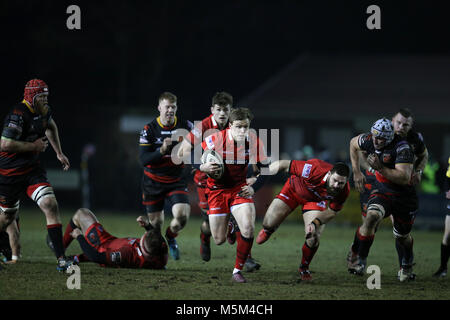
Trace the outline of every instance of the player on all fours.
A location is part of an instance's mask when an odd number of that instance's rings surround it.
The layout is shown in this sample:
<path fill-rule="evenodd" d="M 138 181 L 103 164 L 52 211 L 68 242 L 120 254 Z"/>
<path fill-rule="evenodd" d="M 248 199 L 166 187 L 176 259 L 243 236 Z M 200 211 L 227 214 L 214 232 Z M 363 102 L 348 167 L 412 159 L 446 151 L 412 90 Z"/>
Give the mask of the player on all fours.
<path fill-rule="evenodd" d="M 375 175 L 376 181 L 369 196 L 366 215 L 361 226 L 356 231 L 354 240 L 347 258 L 349 272 L 353 274 L 362 275 L 366 267 L 368 254 L 374 239 L 377 228 L 383 218 L 393 215 L 393 233 L 402 252 L 401 268 L 398 273 L 398 277 L 401 282 L 414 279 L 415 275 L 412 273 L 413 259 L 413 240 L 410 234 L 418 206 L 418 201 L 415 188 L 410 184 L 413 168 L 414 155 L 409 144 L 399 136 L 394 134 L 394 130 L 391 121 L 383 118 L 378 120 L 372 125 L 370 133 L 361 134 L 353 138 L 350 143 L 350 155 L 354 177 L 355 186 L 359 192 L 364 192 L 365 179 L 360 169 L 359 157 L 358 153 L 362 151 Z"/>
<path fill-rule="evenodd" d="M 143 201 L 150 223 L 147 228 L 161 228 L 164 221 L 164 212 L 163 212 L 165 201 L 170 202 L 173 218 L 165 233 L 166 238 L 168 242 L 171 256 L 177 261 L 180 257 L 179 249 L 176 239 L 178 233 L 186 224 L 190 214 L 190 207 L 186 179 L 183 174 L 184 164 L 173 164 L 171 157 L 171 151 L 179 141 L 172 141 L 171 137 L 178 129 L 183 129 L 188 131 L 192 129 L 192 123 L 188 121 L 183 121 L 175 116 L 178 108 L 177 103 L 177 98 L 173 93 L 166 92 L 161 94 L 158 100 L 158 109 L 160 116 L 147 124 L 141 132 L 140 137 L 139 155 L 141 163 L 144 168 L 144 172 L 142 181 Z"/>
<path fill-rule="evenodd" d="M 190 158 L 192 151 L 197 147 L 201 147 L 201 143 L 204 137 L 208 136 L 216 131 L 220 131 L 226 129 L 229 124 L 229 117 L 233 104 L 233 96 L 226 92 L 218 92 L 213 96 L 210 110 L 211 115 L 196 124 L 189 134 L 185 136 L 178 152 L 178 157 L 182 159 L 184 155 Z M 207 174 L 196 168 L 194 159 L 194 181 L 196 185 L 199 202 L 198 204 L 201 210 L 203 221 L 200 228 L 200 255 L 204 261 L 209 261 L 211 257 L 211 249 L 210 242 L 211 232 L 207 213 L 208 209 L 208 204 L 206 192 L 207 184 Z M 232 214 L 230 218 L 227 237 L 229 243 L 234 244 L 236 237 L 235 231 L 239 232 L 236 227 Z M 259 269 L 260 265 L 250 255 L 245 264 L 245 270 L 250 271 Z"/>
<path fill-rule="evenodd" d="M 10 235 L 12 254 L 16 260 L 19 256 L 19 231 L 16 223 L 20 201 L 21 194 L 25 192 L 40 208 L 44 213 L 46 218 L 48 237 L 54 244 L 57 261 L 57 270 L 64 271 L 72 262 L 66 259 L 62 239 L 62 226 L 57 202 L 53 190 L 39 161 L 39 154 L 45 151 L 50 143 L 56 154 L 57 158 L 63 165 L 63 170 L 68 170 L 70 166 L 69 161 L 62 151 L 57 125 L 52 117 L 48 102 L 49 89 L 46 83 L 38 79 L 34 79 L 27 82 L 24 92 L 24 98 L 22 102 L 13 107 L 5 119 L 1 139 L 0 166 L 0 232 L 8 231 Z"/>
<path fill-rule="evenodd" d="M 439 277 L 445 277 L 447 274 L 447 266 L 450 254 L 450 156 L 448 162 L 448 168 L 446 174 L 446 178 L 445 187 L 446 193 L 445 193 L 447 201 L 447 206 L 445 222 L 445 226 L 443 238 L 441 244 L 440 256 L 441 260 L 439 268 L 432 276 Z"/>
<path fill-rule="evenodd" d="M 270 173 L 275 174 L 281 171 L 287 171 L 290 175 L 281 191 L 271 203 L 265 215 L 263 222 L 263 229 L 259 232 L 256 242 L 261 244 L 268 240 L 271 235 L 295 208 L 302 205 L 306 239 L 302 247 L 302 257 L 299 269 L 301 280 L 312 280 L 309 266 L 319 246 L 319 241 L 326 223 L 332 220 L 341 209 L 349 194 L 350 187 L 348 182 L 350 173 L 349 167 L 343 163 L 336 163 L 334 166 L 324 161 L 317 159 L 311 159 L 306 161 L 292 160 L 279 160 L 270 165 Z"/>
<path fill-rule="evenodd" d="M 77 239 L 81 248 L 84 253 L 74 256 L 74 263 L 87 262 L 92 262 L 97 263 L 104 267 L 141 268 L 154 269 L 163 269 L 167 263 L 168 257 L 168 249 L 166 241 L 162 236 L 159 228 L 153 228 L 143 234 L 141 238 L 128 237 L 120 238 L 115 237 L 108 233 L 89 209 L 79 208 L 76 212 L 67 226 L 64 235 L 64 247 L 67 248 L 71 243 L 73 239 Z M 148 221 L 143 217 L 139 217 L 137 220 L 140 226 L 144 227 L 148 225 Z"/>
<path fill-rule="evenodd" d="M 249 163 L 255 164 L 260 168 L 266 165 L 267 160 L 262 142 L 258 137 L 249 130 L 253 116 L 248 108 L 238 108 L 230 111 L 229 128 L 207 137 L 202 143 L 202 147 L 205 152 L 213 150 L 222 157 L 224 165 L 224 175 L 216 180 L 209 176 L 207 182 L 208 214 L 211 232 L 216 245 L 220 245 L 225 242 L 227 236 L 228 222 L 231 213 L 232 213 L 240 230 L 240 234 L 237 234 L 237 244 L 235 265 L 232 278 L 233 281 L 242 283 L 246 281 L 241 272 L 253 245 L 255 220 L 256 214 L 252 196 L 264 183 L 267 176 L 260 174 L 255 183 L 251 186 L 246 183 L 247 173 Z M 211 175 L 220 170 L 220 165 L 212 162 L 200 164 L 200 170 Z"/>

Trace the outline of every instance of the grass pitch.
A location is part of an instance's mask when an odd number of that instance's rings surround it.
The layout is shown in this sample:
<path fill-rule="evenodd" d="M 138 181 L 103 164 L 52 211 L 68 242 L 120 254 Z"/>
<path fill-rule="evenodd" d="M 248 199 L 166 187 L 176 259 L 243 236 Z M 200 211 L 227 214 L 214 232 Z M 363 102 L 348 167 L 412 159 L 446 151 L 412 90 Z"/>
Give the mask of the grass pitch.
<path fill-rule="evenodd" d="M 93 263 L 81 263 L 81 289 L 68 289 L 67 282 L 69 275 L 57 272 L 55 258 L 45 243 L 46 232 L 44 215 L 37 210 L 21 212 L 21 228 L 22 258 L 18 264 L 6 266 L 0 273 L 0 300 L 23 299 L 71 299 L 94 300 L 100 299 L 203 300 L 360 300 L 431 300 L 450 299 L 450 278 L 436 279 L 431 276 L 439 264 L 441 232 L 421 231 L 413 230 L 417 279 L 413 282 L 401 283 L 397 280 L 398 263 L 391 228 L 385 223 L 377 233 L 368 260 L 368 265 L 378 265 L 381 270 L 381 289 L 368 290 L 366 282 L 370 275 L 354 276 L 347 273 L 345 258 L 355 232 L 355 227 L 339 226 L 333 221 L 327 226 L 323 234 L 320 247 L 310 267 L 313 274 L 313 282 L 300 282 L 297 270 L 301 256 L 301 247 L 304 241 L 303 226 L 298 216 L 285 221 L 268 242 L 262 245 L 253 244 L 253 257 L 263 265 L 260 270 L 245 275 L 249 282 L 245 284 L 231 283 L 231 274 L 234 265 L 236 245 L 225 244 L 218 246 L 212 243 L 212 257 L 210 262 L 201 261 L 199 250 L 199 229 L 201 221 L 198 217 L 191 217 L 185 229 L 179 234 L 178 241 L 181 252 L 181 260 L 175 261 L 170 258 L 166 270 L 144 270 L 103 268 Z M 96 212 L 98 219 L 110 233 L 119 237 L 131 236 L 140 237 L 143 229 L 139 228 L 134 219 L 140 214 L 121 215 Z M 78 244 L 75 240 L 67 250 L 68 255 L 81 252 Z M 62 213 L 64 229 L 72 213 Z M 261 229 L 261 221 L 257 221 L 255 235 Z M 165 227 L 172 217 L 166 216 Z"/>

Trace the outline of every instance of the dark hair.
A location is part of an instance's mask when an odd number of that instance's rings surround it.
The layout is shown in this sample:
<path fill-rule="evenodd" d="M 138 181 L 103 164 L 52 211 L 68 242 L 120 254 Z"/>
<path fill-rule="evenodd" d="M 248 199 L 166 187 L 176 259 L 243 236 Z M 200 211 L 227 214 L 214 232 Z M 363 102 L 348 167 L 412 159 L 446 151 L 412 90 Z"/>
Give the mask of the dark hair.
<path fill-rule="evenodd" d="M 167 243 L 165 246 L 164 244 L 166 241 L 161 234 L 161 232 L 159 228 L 154 228 L 147 232 L 148 233 L 145 239 L 145 245 L 149 254 L 153 256 L 161 256 L 167 253 Z"/>
<path fill-rule="evenodd" d="M 335 163 L 331 171 L 331 173 L 336 173 L 341 176 L 349 177 L 350 175 L 350 169 L 345 163 L 341 162 L 336 162 L 338 163 Z"/>
<path fill-rule="evenodd" d="M 159 97 L 158 102 L 160 102 L 165 99 L 172 103 L 178 102 L 177 101 L 177 96 L 170 92 L 163 92 Z"/>
<path fill-rule="evenodd" d="M 233 96 L 226 92 L 216 92 L 212 99 L 212 106 L 217 105 L 223 107 L 230 105 L 231 108 L 233 104 Z"/>
<path fill-rule="evenodd" d="M 408 108 L 401 108 L 394 116 L 399 113 L 400 114 L 404 117 L 406 118 L 413 117 L 413 115 L 410 109 Z"/>
<path fill-rule="evenodd" d="M 242 108 L 236 108 L 232 109 L 230 113 L 229 122 L 232 123 L 237 120 L 238 121 L 247 119 L 251 120 L 249 121 L 253 120 L 253 115 L 250 109 L 241 107 Z"/>

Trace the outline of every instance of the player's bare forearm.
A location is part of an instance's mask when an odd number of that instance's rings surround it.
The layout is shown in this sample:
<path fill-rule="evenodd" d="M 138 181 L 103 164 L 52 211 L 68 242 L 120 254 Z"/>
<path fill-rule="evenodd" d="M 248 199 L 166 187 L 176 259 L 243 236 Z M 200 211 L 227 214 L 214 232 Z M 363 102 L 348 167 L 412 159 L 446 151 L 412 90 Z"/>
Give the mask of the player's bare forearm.
<path fill-rule="evenodd" d="M 57 155 L 62 154 L 61 144 L 60 142 L 58 128 L 54 120 L 50 119 L 48 126 L 48 127 L 45 133 L 52 147 Z"/>
<path fill-rule="evenodd" d="M 1 151 L 15 153 L 36 152 L 40 152 L 38 144 L 34 142 L 19 141 L 3 137 L 1 137 L 1 140 L 0 145 Z"/>
<path fill-rule="evenodd" d="M 427 149 L 425 149 L 423 153 L 417 157 L 417 158 L 416 162 L 415 160 L 414 171 L 419 171 L 423 172 L 428 161 L 429 155 Z"/>
<path fill-rule="evenodd" d="M 359 136 L 355 136 L 357 137 L 352 138 L 350 142 L 350 158 L 353 172 L 356 173 L 361 173 L 360 164 L 360 155 L 359 153 L 360 149 L 358 145 L 358 140 Z"/>
<path fill-rule="evenodd" d="M 281 171 L 285 171 L 286 173 L 289 169 L 289 168 L 291 161 L 289 160 L 278 160 L 270 164 L 269 169 L 270 175 L 275 175 L 279 173 Z"/>
<path fill-rule="evenodd" d="M 396 165 L 394 169 L 383 167 L 377 170 L 383 175 L 383 176 L 392 182 L 396 184 L 403 185 L 408 185 L 410 182 L 412 170 L 412 164 L 399 164 L 401 165 Z"/>

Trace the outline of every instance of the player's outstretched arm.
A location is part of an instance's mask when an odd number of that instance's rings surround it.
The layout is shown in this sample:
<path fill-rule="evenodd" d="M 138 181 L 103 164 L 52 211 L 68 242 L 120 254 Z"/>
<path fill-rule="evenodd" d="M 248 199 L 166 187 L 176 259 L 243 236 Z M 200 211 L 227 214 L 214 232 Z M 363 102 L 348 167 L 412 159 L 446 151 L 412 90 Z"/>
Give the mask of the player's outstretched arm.
<path fill-rule="evenodd" d="M 317 213 L 316 217 L 307 227 L 307 232 L 306 237 L 308 238 L 312 236 L 316 231 L 319 227 L 320 225 L 325 224 L 332 220 L 336 215 L 338 211 L 335 211 L 329 208 L 325 210 Z"/>
<path fill-rule="evenodd" d="M 70 163 L 68 159 L 64 154 L 62 151 L 59 135 L 58 128 L 54 120 L 50 118 L 48 125 L 48 127 L 45 133 L 50 143 L 56 154 L 58 159 L 61 163 L 63 167 L 63 170 L 66 171 L 70 168 Z"/>
<path fill-rule="evenodd" d="M 360 135 L 353 137 L 350 142 L 350 157 L 353 173 L 353 177 L 355 184 L 355 186 L 360 193 L 363 193 L 364 191 L 365 178 L 361 171 L 360 166 L 360 158 L 359 151 L 361 150 L 358 143 L 358 138 L 359 140 Z"/>
<path fill-rule="evenodd" d="M 269 167 L 270 175 L 274 175 L 279 173 L 280 171 L 284 171 L 288 173 L 291 162 L 291 160 L 278 160 L 272 163 L 271 163 Z"/>

